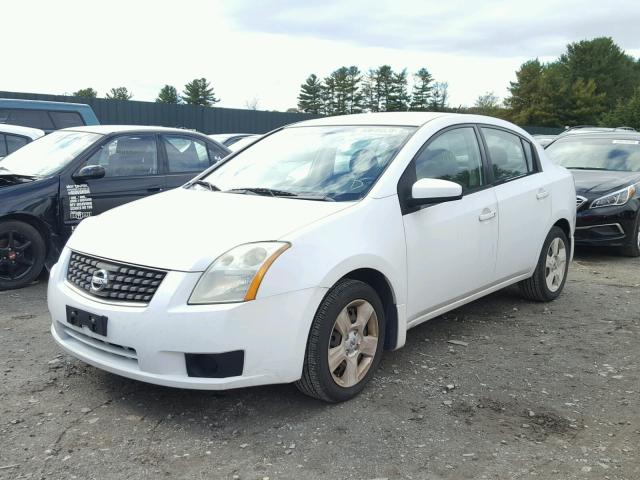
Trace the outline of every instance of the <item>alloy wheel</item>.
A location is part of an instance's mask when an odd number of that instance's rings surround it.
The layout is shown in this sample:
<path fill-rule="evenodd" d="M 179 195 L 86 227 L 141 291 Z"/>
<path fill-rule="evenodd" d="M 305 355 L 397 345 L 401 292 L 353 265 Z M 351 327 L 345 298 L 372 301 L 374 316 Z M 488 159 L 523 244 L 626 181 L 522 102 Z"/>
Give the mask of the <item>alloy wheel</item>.
<path fill-rule="evenodd" d="M 547 288 L 552 292 L 556 292 L 561 286 L 565 276 L 567 257 L 566 247 L 564 241 L 560 238 L 556 237 L 550 244 L 547 252 L 545 268 L 545 279 Z"/>
<path fill-rule="evenodd" d="M 366 375 L 372 364 L 378 348 L 379 327 L 378 318 L 373 306 L 365 300 L 359 299 L 351 302 L 340 312 L 333 326 L 328 351 L 328 364 L 333 379 L 337 385 L 347 388 L 352 387 L 361 381 Z"/>
<path fill-rule="evenodd" d="M 32 242 L 25 236 L 15 231 L 11 230 L 4 233 L 0 238 L 0 279 L 11 281 L 19 280 L 28 275 L 35 262 Z"/>

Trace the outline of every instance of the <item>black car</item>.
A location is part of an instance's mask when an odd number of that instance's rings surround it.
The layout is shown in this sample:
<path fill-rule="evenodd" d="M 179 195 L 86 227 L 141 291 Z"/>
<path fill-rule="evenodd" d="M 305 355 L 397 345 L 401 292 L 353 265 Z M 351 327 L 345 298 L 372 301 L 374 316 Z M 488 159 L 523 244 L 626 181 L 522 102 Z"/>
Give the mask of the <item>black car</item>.
<path fill-rule="evenodd" d="M 640 133 L 624 129 L 586 131 L 569 135 L 562 135 L 547 147 L 546 151 L 553 161 L 571 170 L 575 180 L 577 196 L 577 218 L 575 236 L 576 245 L 607 246 L 619 247 L 623 254 L 635 257 L 640 256 Z"/>
<path fill-rule="evenodd" d="M 109 209 L 152 194 L 181 186 L 197 174 L 229 154 L 228 149 L 204 135 L 184 130 L 155 127 L 117 126 L 89 126 L 58 130 L 29 144 L 0 161 L 0 290 L 21 287 L 33 281 L 41 273 L 43 266 L 50 267 L 55 263 L 66 241 L 77 224 L 84 218 L 101 213 Z"/>

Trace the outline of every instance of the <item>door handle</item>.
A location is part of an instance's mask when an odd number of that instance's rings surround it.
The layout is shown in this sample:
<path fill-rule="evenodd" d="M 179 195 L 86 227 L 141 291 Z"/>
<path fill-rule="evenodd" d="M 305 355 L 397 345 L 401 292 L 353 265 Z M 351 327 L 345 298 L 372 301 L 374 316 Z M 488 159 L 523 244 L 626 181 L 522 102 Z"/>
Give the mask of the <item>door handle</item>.
<path fill-rule="evenodd" d="M 497 212 L 495 211 L 497 210 L 484 209 L 482 213 L 479 216 L 479 221 L 484 222 L 482 221 L 487 221 L 495 217 Z"/>
<path fill-rule="evenodd" d="M 150 193 L 154 193 L 159 192 L 163 190 L 162 187 L 151 187 L 146 190 Z"/>
<path fill-rule="evenodd" d="M 536 195 L 537 200 L 541 200 L 549 196 L 549 191 L 542 189 L 540 189 Z"/>

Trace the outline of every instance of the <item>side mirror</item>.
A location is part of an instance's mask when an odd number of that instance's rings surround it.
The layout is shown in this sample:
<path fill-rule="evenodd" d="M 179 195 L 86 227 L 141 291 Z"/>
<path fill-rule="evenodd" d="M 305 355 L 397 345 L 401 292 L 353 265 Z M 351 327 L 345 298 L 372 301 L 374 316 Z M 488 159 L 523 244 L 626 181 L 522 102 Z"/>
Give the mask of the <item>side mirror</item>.
<path fill-rule="evenodd" d="M 411 200 L 411 205 L 416 206 L 458 200 L 462 198 L 462 187 L 457 183 L 445 180 L 437 179 L 425 178 L 417 181 L 412 185 Z"/>
<path fill-rule="evenodd" d="M 104 167 L 100 165 L 86 165 L 73 175 L 73 179 L 76 181 L 83 181 L 103 178 L 106 174 Z"/>

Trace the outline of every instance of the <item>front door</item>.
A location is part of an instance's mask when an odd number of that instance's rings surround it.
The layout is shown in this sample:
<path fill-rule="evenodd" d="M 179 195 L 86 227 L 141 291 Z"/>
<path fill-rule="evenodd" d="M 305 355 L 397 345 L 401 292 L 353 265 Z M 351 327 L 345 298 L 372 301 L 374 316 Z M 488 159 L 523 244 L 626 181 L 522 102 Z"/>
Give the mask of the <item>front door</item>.
<path fill-rule="evenodd" d="M 62 214 L 67 231 L 71 230 L 84 218 L 102 213 L 110 209 L 159 192 L 165 189 L 165 178 L 159 166 L 156 137 L 154 134 L 123 134 L 108 140 L 77 169 L 87 165 L 102 165 L 105 169 L 105 176 L 99 179 L 89 180 L 84 183 L 77 183 L 70 180 L 67 185 L 61 185 Z"/>
<path fill-rule="evenodd" d="M 407 311 L 409 322 L 417 321 L 441 307 L 463 298 L 488 286 L 494 277 L 498 236 L 498 217 L 497 200 L 493 188 L 489 185 L 478 140 L 477 130 L 471 125 L 447 130 L 430 140 L 409 167 L 403 178 L 410 178 L 409 183 L 422 178 L 437 178 L 459 183 L 463 189 L 463 199 L 423 207 L 416 211 L 405 212 L 403 216 L 407 249 L 408 288 Z"/>

